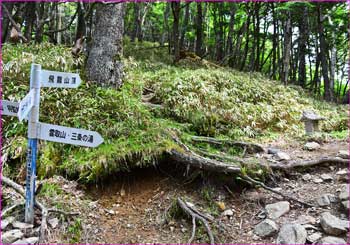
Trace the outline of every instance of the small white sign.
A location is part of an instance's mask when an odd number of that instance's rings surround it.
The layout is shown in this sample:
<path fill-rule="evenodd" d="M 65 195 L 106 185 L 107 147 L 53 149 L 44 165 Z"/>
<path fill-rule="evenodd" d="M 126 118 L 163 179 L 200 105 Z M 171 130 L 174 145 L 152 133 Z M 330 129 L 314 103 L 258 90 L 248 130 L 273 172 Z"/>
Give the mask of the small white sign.
<path fill-rule="evenodd" d="M 42 70 L 41 73 L 41 77 L 40 79 L 42 88 L 43 87 L 48 87 L 67 88 L 76 88 L 80 85 L 81 81 L 79 74 L 73 73 L 60 72 L 54 71 Z"/>
<path fill-rule="evenodd" d="M 19 103 L 18 113 L 17 113 L 19 120 L 20 121 L 21 121 L 25 118 L 26 118 L 28 114 L 32 108 L 34 104 L 34 89 L 32 89 Z"/>
<path fill-rule="evenodd" d="M 13 116 L 17 116 L 18 111 L 19 107 L 19 103 L 17 102 L 10 101 L 6 100 L 1 100 L 1 113 L 2 115 Z"/>
<path fill-rule="evenodd" d="M 73 128 L 55 125 L 43 123 L 38 123 L 38 138 L 44 140 L 68 144 L 84 146 L 89 147 L 96 147 L 102 143 L 103 139 L 100 134 L 94 131 L 85 130 L 83 129 Z"/>

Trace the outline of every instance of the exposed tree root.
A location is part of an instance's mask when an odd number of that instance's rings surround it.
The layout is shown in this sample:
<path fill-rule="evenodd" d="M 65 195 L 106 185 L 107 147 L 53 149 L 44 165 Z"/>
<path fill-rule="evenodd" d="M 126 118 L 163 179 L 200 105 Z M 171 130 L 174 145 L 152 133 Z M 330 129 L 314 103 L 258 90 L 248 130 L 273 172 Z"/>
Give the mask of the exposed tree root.
<path fill-rule="evenodd" d="M 191 140 L 195 142 L 199 142 L 212 144 L 217 145 L 224 145 L 231 146 L 242 147 L 244 150 L 245 148 L 248 153 L 256 153 L 263 152 L 265 151 L 263 147 L 261 145 L 253 143 L 236 141 L 227 140 L 211 138 L 212 137 L 193 136 L 192 136 Z"/>
<path fill-rule="evenodd" d="M 10 212 L 18 207 L 23 206 L 25 204 L 24 201 L 22 201 L 20 202 L 15 204 L 10 207 L 9 207 L 2 211 L 1 216 L 2 218 L 6 217 L 9 212 L 10 214 Z"/>
<path fill-rule="evenodd" d="M 210 242 L 210 244 L 215 244 L 214 239 L 214 237 L 209 224 L 208 221 L 209 219 L 207 215 L 201 213 L 193 207 L 186 202 L 184 201 L 180 198 L 178 198 L 177 201 L 178 204 L 181 209 L 188 215 L 192 217 L 192 221 L 193 225 L 191 238 L 189 239 L 188 243 L 192 243 L 193 239 L 194 240 L 196 229 L 196 220 L 198 220 L 202 222 L 207 232 Z"/>
<path fill-rule="evenodd" d="M 349 162 L 349 160 L 347 159 L 343 159 L 335 157 L 325 157 L 320 159 L 305 161 L 291 161 L 284 163 L 270 163 L 269 166 L 271 169 L 280 170 L 287 170 L 300 167 L 309 167 L 323 164 L 327 163 L 332 164 L 348 164 Z"/>
<path fill-rule="evenodd" d="M 250 183 L 250 184 L 254 184 L 262 187 L 262 188 L 272 192 L 279 195 L 288 200 L 290 200 L 301 204 L 307 207 L 314 207 L 314 205 L 301 201 L 295 198 L 278 191 L 277 191 L 272 188 L 267 186 L 262 182 L 255 180 L 250 177 L 246 175 L 242 177 L 242 179 Z"/>
<path fill-rule="evenodd" d="M 41 221 L 40 231 L 39 240 L 39 244 L 44 242 L 46 238 L 47 232 L 48 234 L 47 221 L 47 217 L 50 211 L 51 212 L 57 212 L 68 216 L 69 215 L 76 215 L 80 213 L 68 213 L 60 210 L 54 209 L 47 209 L 42 203 L 37 200 L 35 200 L 35 206 L 38 207 L 41 211 L 42 218 Z M 25 197 L 25 192 L 22 186 L 21 186 L 15 182 L 8 178 L 4 176 L 1 176 L 2 182 L 12 188 L 16 191 L 22 196 Z"/>

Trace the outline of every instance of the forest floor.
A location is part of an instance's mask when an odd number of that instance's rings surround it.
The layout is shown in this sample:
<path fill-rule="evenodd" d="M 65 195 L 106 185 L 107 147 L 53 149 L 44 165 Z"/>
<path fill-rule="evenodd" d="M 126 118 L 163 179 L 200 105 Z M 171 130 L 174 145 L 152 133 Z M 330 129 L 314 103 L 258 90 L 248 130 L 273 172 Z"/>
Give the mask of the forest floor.
<path fill-rule="evenodd" d="M 59 243 L 74 238 L 69 242 L 91 243 L 186 243 L 191 236 L 193 222 L 184 215 L 177 215 L 164 222 L 164 215 L 171 205 L 175 203 L 176 198 L 180 197 L 192 203 L 200 210 L 213 216 L 216 222 L 222 224 L 223 229 L 213 228 L 216 243 L 275 243 L 277 234 L 267 238 L 261 238 L 254 234 L 254 227 L 264 219 L 264 208 L 266 204 L 275 203 L 282 200 L 281 197 L 262 189 L 255 189 L 246 185 L 238 184 L 218 176 L 207 176 L 190 180 L 183 174 L 187 171 L 181 166 L 174 167 L 171 162 L 163 162 L 157 166 L 143 169 L 138 169 L 130 173 L 121 173 L 98 186 L 79 186 L 73 181 L 69 181 L 57 176 L 46 181 L 58 184 L 63 191 L 74 194 L 75 198 L 68 198 L 64 204 L 69 206 L 70 211 L 80 211 L 79 224 L 81 231 L 74 233 L 74 226 L 66 227 L 62 224 L 52 231 L 49 237 L 51 243 Z M 347 176 L 341 176 L 336 173 L 340 170 L 345 170 L 347 166 L 324 165 L 296 171 L 281 175 L 275 175 L 275 180 L 267 183 L 272 187 L 279 188 L 284 193 L 309 203 L 315 203 L 315 199 L 326 193 L 338 196 L 339 192 L 349 180 Z M 290 211 L 275 221 L 279 225 L 295 222 L 307 223 L 313 227 L 308 233 L 323 231 L 319 223 L 321 213 L 328 210 L 334 215 L 343 219 L 347 219 L 338 202 L 322 208 L 305 208 L 294 202 L 290 202 Z M 313 151 L 303 150 L 303 145 L 297 142 L 288 142 L 281 140 L 277 140 L 268 145 L 279 149 L 288 154 L 293 159 L 314 159 L 327 156 L 336 156 L 339 150 L 348 150 L 349 145 L 347 141 L 332 140 L 322 144 L 320 149 Z M 209 243 L 205 230 L 201 225 L 197 225 L 197 232 L 193 243 Z M 333 179 L 316 183 L 322 174 L 329 174 Z M 224 210 L 233 210 L 232 214 L 228 215 L 223 214 Z M 350 237 L 343 234 L 342 238 L 350 242 Z M 70 232 L 62 233 L 62 229 Z M 265 153 L 263 157 L 269 157 Z"/>

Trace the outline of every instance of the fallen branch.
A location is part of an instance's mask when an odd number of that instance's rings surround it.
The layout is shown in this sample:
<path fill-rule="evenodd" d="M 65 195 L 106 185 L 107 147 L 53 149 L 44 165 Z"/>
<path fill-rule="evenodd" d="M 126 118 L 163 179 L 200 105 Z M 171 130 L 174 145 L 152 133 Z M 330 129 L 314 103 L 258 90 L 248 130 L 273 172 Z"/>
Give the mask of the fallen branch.
<path fill-rule="evenodd" d="M 250 153 L 256 153 L 263 152 L 265 151 L 263 147 L 261 145 L 254 143 L 244 142 L 227 140 L 223 139 L 218 139 L 209 137 L 197 136 L 192 136 L 191 140 L 195 142 L 207 143 L 217 145 L 237 146 L 247 150 L 249 154 Z"/>
<path fill-rule="evenodd" d="M 6 209 L 2 211 L 1 216 L 3 219 L 6 215 L 7 216 L 8 213 L 20 206 L 21 206 L 25 204 L 24 201 L 19 202 L 21 203 L 17 203 L 8 208 L 6 208 Z"/>
<path fill-rule="evenodd" d="M 35 200 L 35 206 L 36 206 L 41 210 L 42 218 L 40 230 L 39 243 L 43 242 L 45 240 L 47 229 L 47 221 L 48 211 L 46 207 L 41 203 L 39 201 Z M 22 186 L 21 186 L 10 179 L 4 176 L 1 177 L 3 183 L 9 186 L 19 193 L 21 195 L 24 197 L 25 197 L 25 192 Z"/>
<path fill-rule="evenodd" d="M 195 234 L 196 226 L 195 228 L 195 223 L 196 219 L 202 222 L 207 232 L 208 236 L 210 240 L 210 244 L 215 244 L 214 241 L 214 237 L 209 224 L 208 222 L 209 221 L 204 218 L 205 216 L 204 214 L 200 215 L 192 210 L 192 208 L 185 202 L 180 198 L 177 198 L 177 202 L 180 208 L 188 215 L 192 217 L 192 220 L 193 226 L 191 238 L 189 239 L 188 243 L 190 243 L 193 241 Z"/>

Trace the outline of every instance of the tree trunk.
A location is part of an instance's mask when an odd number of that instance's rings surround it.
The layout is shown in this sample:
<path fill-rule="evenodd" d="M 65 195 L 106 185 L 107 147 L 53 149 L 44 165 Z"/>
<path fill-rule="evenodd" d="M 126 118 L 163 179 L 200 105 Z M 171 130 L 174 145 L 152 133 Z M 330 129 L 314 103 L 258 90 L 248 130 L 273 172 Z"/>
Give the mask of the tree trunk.
<path fill-rule="evenodd" d="M 174 56 L 174 63 L 175 63 L 180 59 L 179 34 L 179 27 L 180 9 L 181 11 L 180 4 L 182 3 L 178 2 L 171 2 L 171 4 L 173 15 L 174 20 L 173 23 L 173 38 Z"/>
<path fill-rule="evenodd" d="M 5 43 L 7 41 L 6 38 L 8 35 L 10 31 L 9 32 L 10 21 L 7 15 L 4 11 L 4 8 L 2 8 L 2 43 Z M 12 12 L 14 3 L 8 2 L 3 2 L 2 5 L 4 5 L 8 10 L 11 16 Z"/>
<path fill-rule="evenodd" d="M 241 63 L 240 71 L 241 70 L 243 70 L 245 66 L 246 62 L 247 54 L 248 54 L 249 42 L 249 37 L 250 31 L 249 31 L 251 16 L 251 10 L 250 12 L 249 7 L 250 7 L 247 2 L 247 9 L 246 7 L 247 15 L 247 20 L 245 24 L 246 24 L 244 29 L 246 36 L 245 46 L 243 56 Z M 244 35 L 244 34 L 245 33 L 241 34 Z"/>
<path fill-rule="evenodd" d="M 291 44 L 292 37 L 291 18 L 291 14 L 289 10 L 286 12 L 287 17 L 285 25 L 284 40 L 284 45 L 283 64 L 283 69 L 282 76 L 281 80 L 286 86 L 289 78 L 290 64 Z"/>
<path fill-rule="evenodd" d="M 278 42 L 277 44 L 278 35 L 278 29 L 277 18 L 275 14 L 275 3 L 272 3 L 272 10 L 273 28 L 273 37 L 272 46 L 273 44 L 272 51 L 273 49 L 272 58 L 272 79 L 276 80 L 277 69 L 276 64 L 277 56 Z"/>
<path fill-rule="evenodd" d="M 325 38 L 324 31 L 323 23 L 324 19 L 324 16 L 323 16 L 321 4 L 317 3 L 318 9 L 318 26 L 319 32 L 320 50 L 321 62 L 322 70 L 322 74 L 324 81 L 324 97 L 326 101 L 332 101 L 333 99 L 333 91 L 331 91 L 329 75 L 328 74 L 328 69 L 327 54 L 328 50 Z"/>
<path fill-rule="evenodd" d="M 221 61 L 224 57 L 224 30 L 223 17 L 224 19 L 223 3 L 221 2 L 219 3 L 214 3 L 214 7 L 213 5 L 214 10 L 213 14 L 214 22 L 214 30 L 215 34 L 216 46 L 215 52 L 217 61 Z"/>
<path fill-rule="evenodd" d="M 84 18 L 85 13 L 83 3 L 79 2 L 78 3 L 78 20 L 77 25 L 75 38 L 75 42 L 80 39 L 86 36 L 86 25 L 85 16 Z"/>
<path fill-rule="evenodd" d="M 226 55 L 228 55 L 232 54 L 233 50 L 233 42 L 234 28 L 235 20 L 236 6 L 237 8 L 236 3 L 229 3 L 230 5 L 230 18 L 228 34 L 227 38 L 226 47 Z"/>
<path fill-rule="evenodd" d="M 29 42 L 31 41 L 33 28 L 35 20 L 35 3 L 33 2 L 28 2 L 27 4 L 26 2 L 25 20 L 26 24 L 24 34 L 25 37 L 28 41 Z"/>
<path fill-rule="evenodd" d="M 182 31 L 180 41 L 180 49 L 184 49 L 185 43 L 185 38 L 187 31 L 188 24 L 190 15 L 190 3 L 192 2 L 188 2 L 187 4 L 186 2 L 185 14 L 184 18 L 184 22 L 182 26 Z"/>
<path fill-rule="evenodd" d="M 196 27 L 196 45 L 195 54 L 201 57 L 203 54 L 202 44 L 203 40 L 203 17 L 202 8 L 202 4 L 201 2 L 197 2 L 197 8 Z"/>
<path fill-rule="evenodd" d="M 121 60 L 122 52 L 122 38 L 124 26 L 124 18 L 123 14 L 124 10 L 124 3 L 104 4 L 99 3 L 96 10 L 95 17 L 96 26 L 93 33 L 91 43 L 91 48 L 88 55 L 86 66 L 86 73 L 88 80 L 95 82 L 103 86 L 109 86 L 118 88 L 122 85 L 123 67 Z"/>
<path fill-rule="evenodd" d="M 306 84 L 306 63 L 305 59 L 306 55 L 306 45 L 308 38 L 308 11 L 307 6 L 303 6 L 303 13 L 300 19 L 299 20 L 299 31 L 300 37 L 299 35 L 298 50 L 298 56 L 299 61 L 298 74 L 298 85 L 299 85 L 305 88 Z"/>

